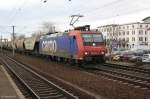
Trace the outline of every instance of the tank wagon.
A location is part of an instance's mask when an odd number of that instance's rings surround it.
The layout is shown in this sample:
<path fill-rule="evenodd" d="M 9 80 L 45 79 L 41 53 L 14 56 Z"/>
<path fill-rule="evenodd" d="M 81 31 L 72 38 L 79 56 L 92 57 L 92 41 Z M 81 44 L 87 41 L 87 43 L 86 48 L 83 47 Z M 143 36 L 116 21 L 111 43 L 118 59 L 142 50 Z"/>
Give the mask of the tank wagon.
<path fill-rule="evenodd" d="M 23 52 L 29 54 L 37 54 L 35 55 L 39 54 L 38 48 L 39 50 L 38 45 L 39 47 L 39 40 L 40 36 L 35 36 L 37 37 L 33 37 L 18 39 L 16 39 L 14 43 L 15 44 L 15 48 L 17 49 L 14 49 L 18 52 Z"/>
<path fill-rule="evenodd" d="M 39 53 L 42 54 L 51 56 L 52 59 L 57 60 L 67 60 L 73 63 L 81 63 L 85 61 L 101 62 L 105 62 L 105 53 L 106 51 L 104 42 L 103 38 L 102 33 L 93 31 L 90 31 L 89 26 L 85 26 L 83 27 L 79 27 L 72 31 L 62 33 L 58 33 L 49 35 L 43 36 L 40 38 L 39 47 Z"/>
<path fill-rule="evenodd" d="M 24 39 L 16 39 L 14 43 L 15 43 L 16 51 L 21 52 L 25 51 L 24 50 Z"/>
<path fill-rule="evenodd" d="M 28 53 L 34 54 L 38 55 L 36 54 L 39 54 L 39 42 L 40 36 L 37 36 L 28 38 L 25 39 L 23 45 L 24 43 L 24 51 Z"/>

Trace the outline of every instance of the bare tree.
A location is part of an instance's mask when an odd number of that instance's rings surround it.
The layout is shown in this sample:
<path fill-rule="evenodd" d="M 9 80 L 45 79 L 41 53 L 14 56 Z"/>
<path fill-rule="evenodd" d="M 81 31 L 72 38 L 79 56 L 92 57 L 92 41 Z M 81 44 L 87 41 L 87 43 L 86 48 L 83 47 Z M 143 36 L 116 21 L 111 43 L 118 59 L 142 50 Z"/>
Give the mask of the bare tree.
<path fill-rule="evenodd" d="M 42 27 L 42 32 L 45 33 L 51 33 L 55 32 L 55 28 L 54 23 L 50 22 L 43 22 Z"/>
<path fill-rule="evenodd" d="M 37 31 L 33 33 L 32 32 L 32 37 L 35 37 L 40 36 L 44 34 L 41 30 L 39 30 Z"/>
<path fill-rule="evenodd" d="M 37 33 L 32 33 L 31 36 L 34 37 L 38 35 Z"/>
<path fill-rule="evenodd" d="M 24 39 L 26 37 L 24 36 L 26 35 L 22 34 L 18 36 L 17 39 Z"/>
<path fill-rule="evenodd" d="M 55 26 L 53 22 L 44 22 L 40 25 L 42 26 L 36 31 L 32 34 L 32 37 L 39 36 L 47 34 L 57 32 L 54 30 L 56 30 Z"/>

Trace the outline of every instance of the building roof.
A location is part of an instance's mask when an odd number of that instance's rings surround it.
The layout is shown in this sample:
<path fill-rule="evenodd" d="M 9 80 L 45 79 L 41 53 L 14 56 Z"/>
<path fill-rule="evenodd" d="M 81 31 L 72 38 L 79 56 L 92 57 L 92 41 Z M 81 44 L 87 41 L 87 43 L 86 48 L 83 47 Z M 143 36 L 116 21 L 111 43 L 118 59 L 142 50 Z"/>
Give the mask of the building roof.
<path fill-rule="evenodd" d="M 150 16 L 145 18 L 141 21 L 144 21 L 150 18 Z"/>
<path fill-rule="evenodd" d="M 103 27 L 114 26 L 118 26 L 118 24 L 110 24 L 106 25 L 98 26 L 97 28 Z"/>
<path fill-rule="evenodd" d="M 97 27 L 97 28 L 110 26 L 121 26 L 126 25 L 139 24 L 150 24 L 150 22 L 145 23 L 143 22 L 130 22 L 132 23 L 119 24 L 113 24 L 105 25 Z M 150 17 L 149 16 L 149 18 L 150 18 Z"/>
<path fill-rule="evenodd" d="M 120 26 L 124 25 L 128 25 L 137 24 L 150 24 L 150 23 L 137 22 L 134 22 L 130 23 L 120 24 Z"/>

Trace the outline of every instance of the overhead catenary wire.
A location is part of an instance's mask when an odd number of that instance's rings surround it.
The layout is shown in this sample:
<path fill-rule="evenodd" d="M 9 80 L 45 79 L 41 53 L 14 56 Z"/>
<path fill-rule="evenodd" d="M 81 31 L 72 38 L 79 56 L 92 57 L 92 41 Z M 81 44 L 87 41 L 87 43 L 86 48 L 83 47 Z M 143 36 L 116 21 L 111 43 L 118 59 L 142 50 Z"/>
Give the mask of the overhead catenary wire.
<path fill-rule="evenodd" d="M 18 3 L 18 1 L 13 8 L 12 8 L 8 14 L 8 22 L 11 21 L 12 16 L 14 15 L 14 11 L 16 11 L 16 7 Z"/>
<path fill-rule="evenodd" d="M 24 0 L 19 6 L 19 7 L 13 7 L 11 11 L 10 12 L 10 16 L 9 14 L 10 18 L 8 19 L 9 25 L 9 26 L 5 26 L 5 29 L 3 28 L 3 33 L 8 34 L 6 33 L 11 33 L 13 32 L 8 32 L 8 30 L 6 30 L 6 28 L 10 27 L 10 24 L 11 26 L 16 17 L 18 13 L 22 10 L 24 5 L 26 4 L 28 0 Z M 17 6 L 18 2 L 16 5 Z"/>
<path fill-rule="evenodd" d="M 28 0 L 24 0 L 18 8 L 17 7 L 14 13 L 10 18 L 10 22 L 8 23 L 12 24 L 16 17 L 18 13 L 22 10 L 24 5 L 26 4 Z"/>
<path fill-rule="evenodd" d="M 107 8 L 108 7 L 113 5 L 117 3 L 123 2 L 125 0 L 114 0 L 116 1 L 109 2 L 105 4 L 99 6 L 95 8 L 88 10 L 84 10 L 80 9 L 75 12 L 76 13 L 82 13 L 80 14 L 90 13 L 99 9 Z M 89 4 L 89 6 L 90 6 L 90 5 Z"/>
<path fill-rule="evenodd" d="M 85 10 L 85 11 L 82 11 L 80 12 L 82 14 L 81 12 L 85 12 L 83 13 L 84 16 L 84 13 L 87 14 L 93 13 L 96 12 L 96 11 L 99 12 L 99 10 L 103 9 L 102 10 L 105 10 L 105 8 L 112 6 L 113 7 L 114 4 L 118 3 L 118 2 L 121 3 L 121 2 L 125 1 L 125 0 L 122 1 L 122 0 L 116 0 L 105 4 L 98 7 L 95 7 L 96 8 L 90 9 L 90 10 Z M 17 8 L 16 12 L 11 19 L 12 22 L 9 23 L 12 23 L 15 20 L 15 17 L 21 11 L 19 9 L 22 9 L 22 6 L 21 5 L 24 5 L 24 4 L 21 4 L 20 7 Z M 135 11 L 127 11 L 127 12 L 125 12 L 127 15 L 129 13 L 131 14 L 131 13 L 134 13 Z M 108 19 L 108 18 L 113 17 L 117 14 L 113 15 L 113 16 L 106 16 L 106 19 Z M 91 14 L 91 15 L 88 15 L 89 17 L 94 16 Z M 123 14 L 117 13 L 119 16 Z M 102 12 L 101 15 L 105 15 Z M 85 19 L 87 16 L 85 15 Z M 26 2 L 26 0 L 24 2 Z M 135 10 L 138 11 L 138 10 Z M 101 19 L 101 18 L 98 18 Z M 127 1 L 127 0 L 126 0 Z M 79 12 L 78 12 L 79 13 Z M 98 17 L 98 16 L 97 16 Z"/>
<path fill-rule="evenodd" d="M 95 19 L 98 18 L 99 20 L 108 19 L 113 18 L 111 17 L 116 17 L 116 15 L 119 16 L 133 14 L 137 12 L 139 12 L 150 9 L 150 7 L 140 8 L 138 8 L 127 10 L 125 8 L 120 10 L 119 7 L 120 9 L 121 5 L 119 5 L 123 3 L 123 1 L 130 2 L 132 1 L 126 0 L 116 0 L 111 2 L 110 2 L 95 8 L 88 10 L 82 11 L 78 10 L 78 12 L 76 11 L 78 13 L 83 14 L 85 17 L 86 21 L 90 19 L 87 18 L 97 15 L 96 18 L 94 17 Z M 105 12 L 109 7 L 109 11 L 110 11 L 112 12 L 113 10 L 113 14 L 109 15 L 107 15 L 104 13 L 101 12 Z M 110 7 L 112 8 L 114 9 L 110 9 Z M 106 12 L 109 13 L 111 12 Z M 102 17 L 99 16 L 101 15 Z M 124 5 L 126 5 L 125 3 Z M 117 12 L 118 11 L 120 12 Z M 100 14 L 97 14 L 98 13 Z M 104 16 L 106 17 L 103 17 Z"/>

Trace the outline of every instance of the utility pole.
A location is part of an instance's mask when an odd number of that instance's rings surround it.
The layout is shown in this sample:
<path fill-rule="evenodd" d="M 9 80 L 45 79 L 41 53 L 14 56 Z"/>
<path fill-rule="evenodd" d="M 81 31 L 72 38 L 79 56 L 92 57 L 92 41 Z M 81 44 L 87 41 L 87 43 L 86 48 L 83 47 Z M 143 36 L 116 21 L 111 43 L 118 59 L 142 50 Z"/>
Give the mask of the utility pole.
<path fill-rule="evenodd" d="M 13 50 L 13 57 L 15 55 L 15 51 L 14 47 L 15 47 L 14 41 L 15 37 L 15 33 L 13 32 L 15 32 L 14 28 L 16 27 L 14 25 L 12 26 L 13 30 L 12 37 L 13 41 L 12 39 L 13 43 L 12 41 L 13 45 L 12 43 L 13 48 L 12 46 Z"/>
<path fill-rule="evenodd" d="M 2 51 L 2 34 L 1 36 L 1 53 Z"/>

